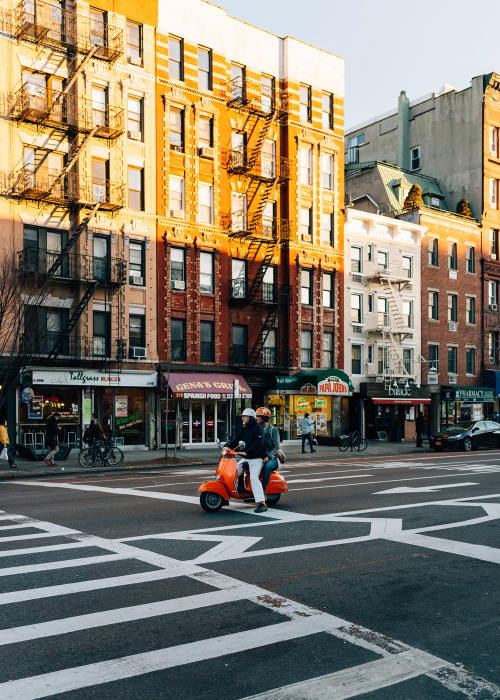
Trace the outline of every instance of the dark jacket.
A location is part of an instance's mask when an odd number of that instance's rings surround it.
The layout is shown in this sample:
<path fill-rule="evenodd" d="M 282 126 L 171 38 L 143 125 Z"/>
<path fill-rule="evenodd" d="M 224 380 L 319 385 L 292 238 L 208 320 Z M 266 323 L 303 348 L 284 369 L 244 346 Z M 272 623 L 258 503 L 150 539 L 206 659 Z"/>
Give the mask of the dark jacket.
<path fill-rule="evenodd" d="M 54 416 L 50 416 L 46 422 L 46 438 L 48 439 L 50 438 L 57 439 L 59 431 L 57 420 Z"/>
<path fill-rule="evenodd" d="M 89 426 L 89 431 L 90 435 L 89 436 L 92 441 L 99 440 L 105 440 L 105 435 L 101 426 L 97 420 L 92 419 Z"/>
<path fill-rule="evenodd" d="M 419 414 L 416 418 L 416 429 L 417 433 L 421 433 L 424 432 L 425 428 L 425 422 L 424 418 L 422 414 Z"/>
<path fill-rule="evenodd" d="M 245 448 L 240 451 L 246 452 L 246 456 L 250 459 L 260 458 L 263 459 L 266 455 L 265 437 L 263 429 L 252 416 L 247 423 L 243 427 L 239 434 L 234 439 L 227 443 L 228 447 L 233 448 L 237 447 L 238 443 L 241 441 L 245 443 Z"/>

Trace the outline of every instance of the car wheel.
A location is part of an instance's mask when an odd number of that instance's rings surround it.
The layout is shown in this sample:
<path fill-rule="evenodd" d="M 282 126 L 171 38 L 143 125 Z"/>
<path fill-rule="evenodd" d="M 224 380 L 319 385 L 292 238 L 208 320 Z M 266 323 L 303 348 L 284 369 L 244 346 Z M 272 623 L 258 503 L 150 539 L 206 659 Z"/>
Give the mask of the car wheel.
<path fill-rule="evenodd" d="M 463 441 L 463 450 L 469 452 L 473 450 L 473 445 L 472 441 L 470 437 L 466 437 Z"/>

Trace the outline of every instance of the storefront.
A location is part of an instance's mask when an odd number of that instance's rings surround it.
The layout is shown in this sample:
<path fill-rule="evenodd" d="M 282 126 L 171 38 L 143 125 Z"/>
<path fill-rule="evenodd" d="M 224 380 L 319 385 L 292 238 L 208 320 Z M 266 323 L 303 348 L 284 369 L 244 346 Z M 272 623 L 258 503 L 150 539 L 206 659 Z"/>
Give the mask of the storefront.
<path fill-rule="evenodd" d="M 152 442 L 151 430 L 154 423 L 154 389 L 157 384 L 157 374 L 150 372 L 103 372 L 95 370 L 59 370 L 33 369 L 32 376 L 33 399 L 28 403 L 20 402 L 18 421 L 18 442 L 28 447 L 39 447 L 44 439 L 45 420 L 54 412 L 60 413 L 59 423 L 62 434 L 62 443 L 70 447 L 80 446 L 83 433 L 91 418 L 93 412 L 97 414 L 105 431 L 123 445 L 136 445 L 150 446 Z"/>
<path fill-rule="evenodd" d="M 272 414 L 271 422 L 279 428 L 283 440 L 301 438 L 301 422 L 305 413 L 309 413 L 314 435 L 322 442 L 334 438 L 346 429 L 348 417 L 348 398 L 352 393 L 352 385 L 348 376 L 342 371 L 333 368 L 319 371 L 303 371 L 287 377 L 276 377 L 274 389 L 268 391 L 267 402 Z"/>
<path fill-rule="evenodd" d="M 428 387 L 405 382 L 399 384 L 395 381 L 391 386 L 386 386 L 382 383 L 374 382 L 360 383 L 360 393 L 364 403 L 364 431 L 366 439 L 378 439 L 398 442 L 402 440 L 411 441 L 416 439 L 416 430 L 415 421 L 418 410 L 422 411 L 427 427 L 428 423 L 428 408 L 431 402 Z"/>
<path fill-rule="evenodd" d="M 452 424 L 461 421 L 475 421 L 485 419 L 493 419 L 495 396 L 495 389 L 491 387 L 457 386 L 441 386 L 441 407 L 440 414 L 441 422 L 440 429 L 443 429 Z"/>
<path fill-rule="evenodd" d="M 167 413 L 167 398 L 161 398 L 161 444 L 165 445 L 166 437 L 169 444 L 200 446 L 227 440 L 237 422 L 236 418 L 244 407 L 251 402 L 252 393 L 245 380 L 240 375 L 224 374 L 180 373 L 164 374 L 166 390 L 168 386 L 168 417 Z"/>

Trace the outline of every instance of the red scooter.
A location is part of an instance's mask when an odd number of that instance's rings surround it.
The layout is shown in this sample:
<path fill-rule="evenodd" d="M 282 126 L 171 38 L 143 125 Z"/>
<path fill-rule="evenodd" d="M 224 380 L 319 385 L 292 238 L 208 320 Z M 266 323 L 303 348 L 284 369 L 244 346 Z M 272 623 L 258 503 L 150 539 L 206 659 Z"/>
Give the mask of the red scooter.
<path fill-rule="evenodd" d="M 224 446 L 216 471 L 215 480 L 205 482 L 199 486 L 201 508 L 208 512 L 217 512 L 225 505 L 229 505 L 229 499 L 233 499 L 248 502 L 254 501 L 251 489 L 249 471 L 245 470 L 244 474 L 245 492 L 238 491 L 237 482 L 238 482 L 237 461 L 242 458 L 232 449 Z M 288 485 L 283 476 L 277 472 L 273 471 L 266 490 L 266 501 L 269 506 L 273 506 L 277 504 L 282 494 L 288 491 Z"/>

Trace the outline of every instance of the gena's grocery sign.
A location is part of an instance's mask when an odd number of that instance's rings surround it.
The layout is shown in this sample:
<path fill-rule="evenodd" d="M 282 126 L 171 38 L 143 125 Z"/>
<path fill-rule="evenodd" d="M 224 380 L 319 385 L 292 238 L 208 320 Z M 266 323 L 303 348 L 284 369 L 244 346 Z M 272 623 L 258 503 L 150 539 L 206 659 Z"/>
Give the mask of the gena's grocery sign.
<path fill-rule="evenodd" d="M 336 376 L 331 376 L 319 383 L 318 388 L 318 394 L 337 395 L 348 395 L 349 391 L 349 387 L 347 383 L 341 380 Z"/>

